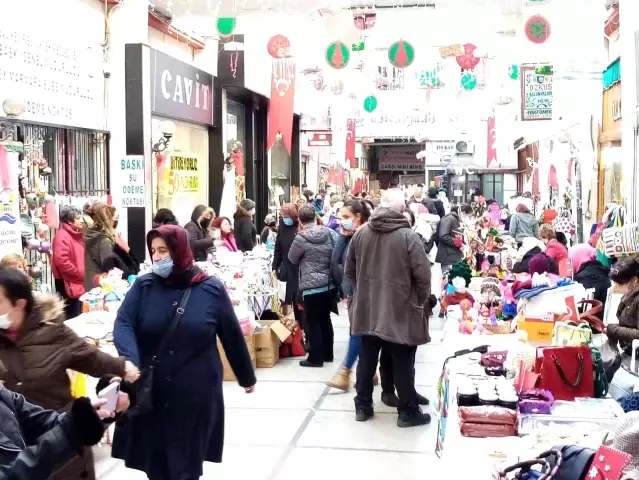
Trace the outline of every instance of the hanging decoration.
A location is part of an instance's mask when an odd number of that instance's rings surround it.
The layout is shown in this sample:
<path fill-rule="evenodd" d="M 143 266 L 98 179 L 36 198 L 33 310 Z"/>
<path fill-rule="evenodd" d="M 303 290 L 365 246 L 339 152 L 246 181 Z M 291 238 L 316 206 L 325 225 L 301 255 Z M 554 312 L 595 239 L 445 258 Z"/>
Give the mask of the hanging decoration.
<path fill-rule="evenodd" d="M 470 70 L 476 67 L 479 63 L 480 59 L 473 54 L 477 48 L 475 45 L 468 43 L 463 45 L 464 53 L 456 57 L 457 64 L 464 70 Z"/>
<path fill-rule="evenodd" d="M 236 25 L 236 18 L 232 17 L 221 17 L 223 18 L 218 18 L 216 24 L 218 33 L 222 38 L 231 36 L 235 29 Z"/>
<path fill-rule="evenodd" d="M 353 52 L 360 52 L 365 50 L 365 41 L 361 41 L 353 43 L 351 48 Z"/>
<path fill-rule="evenodd" d="M 476 88 L 478 83 L 476 75 L 473 72 L 467 71 L 462 74 L 461 79 L 461 85 L 463 89 L 468 91 L 472 90 Z"/>
<path fill-rule="evenodd" d="M 279 34 L 272 37 L 267 44 L 267 48 L 268 52 L 273 58 L 278 59 L 286 58 L 290 56 L 290 42 L 286 36 Z"/>
<path fill-rule="evenodd" d="M 357 168 L 357 160 L 355 154 L 356 134 L 356 123 L 355 119 L 350 118 L 347 119 L 346 132 L 347 130 L 346 139 L 346 144 L 345 159 L 348 164 L 351 168 Z"/>
<path fill-rule="evenodd" d="M 495 117 L 490 115 L 487 122 L 487 164 L 486 168 L 490 168 L 491 164 L 497 160 L 496 143 L 496 138 Z"/>
<path fill-rule="evenodd" d="M 329 44 L 327 48 L 325 53 L 325 57 L 327 62 L 332 68 L 337 69 L 341 69 L 345 68 L 348 64 L 350 60 L 350 50 L 342 41 L 336 41 Z"/>
<path fill-rule="evenodd" d="M 443 86 L 442 80 L 440 75 L 443 70 L 439 62 L 436 67 L 432 69 L 427 69 L 416 72 L 415 76 L 419 83 L 419 88 L 439 88 Z"/>
<path fill-rule="evenodd" d="M 367 13 L 363 14 L 355 13 L 353 16 L 355 27 L 359 30 L 367 30 L 371 29 L 375 26 L 376 20 L 376 13 Z"/>
<path fill-rule="evenodd" d="M 519 65 L 514 64 L 509 67 L 508 71 L 508 75 L 510 79 L 515 80 L 519 79 L 520 73 Z"/>
<path fill-rule="evenodd" d="M 373 112 L 377 108 L 378 104 L 378 99 L 374 96 L 372 95 L 365 98 L 363 106 L 364 106 L 364 110 L 369 113 Z"/>
<path fill-rule="evenodd" d="M 326 84 L 322 75 L 319 73 L 317 77 L 313 81 L 314 88 L 318 91 L 324 91 L 326 87 Z"/>
<path fill-rule="evenodd" d="M 537 44 L 543 44 L 550 36 L 551 32 L 551 28 L 550 24 L 546 18 L 540 15 L 534 15 L 528 19 L 525 25 L 525 34 L 527 39 L 531 42 Z"/>
<path fill-rule="evenodd" d="M 341 80 L 335 80 L 332 85 L 330 89 L 331 93 L 336 96 L 337 96 L 341 95 L 344 89 L 344 82 Z"/>
<path fill-rule="evenodd" d="M 415 50 L 412 44 L 404 40 L 399 40 L 391 45 L 388 51 L 388 59 L 393 66 L 399 69 L 409 67 L 414 62 L 415 56 Z"/>

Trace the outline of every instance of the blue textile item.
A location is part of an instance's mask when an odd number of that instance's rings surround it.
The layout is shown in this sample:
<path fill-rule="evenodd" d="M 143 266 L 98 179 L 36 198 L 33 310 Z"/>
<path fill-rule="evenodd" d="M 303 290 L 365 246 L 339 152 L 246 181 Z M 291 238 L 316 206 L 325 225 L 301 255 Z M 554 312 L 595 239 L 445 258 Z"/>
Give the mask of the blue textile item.
<path fill-rule="evenodd" d="M 561 278 L 557 283 L 557 287 L 561 287 L 566 286 L 573 284 L 573 282 L 571 279 L 567 278 Z"/>
<path fill-rule="evenodd" d="M 530 289 L 522 289 L 517 291 L 514 295 L 515 299 L 528 298 L 526 299 L 532 298 L 546 291 L 551 290 L 558 288 L 557 286 L 545 286 L 541 287 L 537 287 Z"/>
<path fill-rule="evenodd" d="M 346 368 L 351 369 L 358 357 L 361 343 L 361 337 L 358 336 L 350 335 L 346 357 L 343 366 Z"/>
<path fill-rule="evenodd" d="M 639 392 L 637 393 L 633 393 L 627 396 L 622 398 L 619 402 L 621 406 L 625 413 L 633 411 L 639 411 Z"/>

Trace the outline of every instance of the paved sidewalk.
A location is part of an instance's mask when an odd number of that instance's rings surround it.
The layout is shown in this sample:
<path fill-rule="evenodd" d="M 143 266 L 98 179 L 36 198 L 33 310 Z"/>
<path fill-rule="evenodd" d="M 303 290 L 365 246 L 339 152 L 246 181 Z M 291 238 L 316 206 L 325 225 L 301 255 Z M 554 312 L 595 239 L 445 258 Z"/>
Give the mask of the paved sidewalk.
<path fill-rule="evenodd" d="M 400 430 L 396 425 L 396 411 L 384 406 L 379 399 L 380 390 L 376 388 L 376 417 L 365 423 L 355 423 L 353 392 L 343 393 L 327 387 L 324 382 L 329 380 L 346 354 L 349 331 L 345 310 L 339 317 L 334 316 L 336 362 L 321 369 L 306 369 L 299 366 L 299 359 L 284 359 L 273 369 L 257 369 L 258 382 L 255 393 L 248 395 L 235 383 L 225 381 L 226 429 L 224 463 L 218 465 L 205 462 L 203 479 L 227 480 L 244 478 L 256 480 L 325 480 L 331 477 L 345 479 L 357 477 L 369 480 L 421 480 L 427 472 L 430 477 L 437 478 L 441 465 L 434 453 L 437 426 L 435 418 L 429 426 Z M 439 345 L 441 321 L 431 318 L 431 334 L 434 343 L 418 348 L 416 366 L 416 383 L 418 391 L 434 401 L 436 397 L 436 385 L 443 360 Z M 108 446 L 96 450 L 96 469 L 99 480 L 144 480 L 146 475 L 125 468 L 122 463 L 111 458 Z"/>

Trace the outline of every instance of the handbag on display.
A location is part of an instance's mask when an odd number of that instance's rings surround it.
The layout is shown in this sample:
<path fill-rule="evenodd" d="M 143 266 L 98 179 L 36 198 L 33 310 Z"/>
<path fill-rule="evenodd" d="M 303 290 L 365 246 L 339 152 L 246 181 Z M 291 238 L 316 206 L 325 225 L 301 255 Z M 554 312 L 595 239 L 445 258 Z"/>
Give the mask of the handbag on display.
<path fill-rule="evenodd" d="M 562 209 L 558 214 L 556 218 L 551 222 L 556 232 L 560 232 L 564 233 L 568 237 L 572 236 L 576 230 L 575 222 L 573 221 L 572 216 L 570 211 L 566 209 Z"/>
<path fill-rule="evenodd" d="M 625 256 L 639 252 L 639 226 L 636 224 L 612 227 L 604 229 L 601 234 L 601 238 L 603 245 L 603 252 L 606 256 L 615 257 Z"/>
<path fill-rule="evenodd" d="M 540 454 L 534 459 L 517 463 L 498 472 L 494 479 L 499 480 L 509 480 L 509 474 L 515 473 L 513 478 L 520 480 L 557 480 L 557 475 L 562 471 L 563 455 L 560 450 L 550 450 Z M 534 469 L 532 468 L 539 465 L 541 469 Z M 553 456 L 553 466 L 549 461 Z M 570 480 L 578 480 L 577 478 L 573 479 Z"/>
<path fill-rule="evenodd" d="M 594 382 L 593 363 L 591 351 L 588 346 L 573 346 L 571 347 L 544 347 L 538 348 L 535 368 L 535 372 L 541 375 L 540 388 L 550 391 L 556 400 L 563 400 L 572 401 L 577 397 L 594 397 Z"/>
<path fill-rule="evenodd" d="M 577 445 L 565 445 L 563 446 L 554 446 L 552 450 L 561 452 L 561 458 L 562 464 L 553 480 L 585 480 L 595 455 L 595 450 Z M 556 455 L 550 455 L 548 461 L 550 468 L 555 466 L 558 459 Z"/>
<path fill-rule="evenodd" d="M 554 324 L 552 336 L 552 346 L 579 346 L 587 344 L 592 341 L 592 331 L 588 323 L 585 322 L 578 324 L 574 322 L 569 322 L 559 321 Z"/>
<path fill-rule="evenodd" d="M 150 361 L 148 366 L 142 369 L 140 378 L 133 386 L 136 392 L 136 400 L 135 405 L 132 409 L 128 411 L 128 415 L 143 415 L 153 412 L 153 404 L 152 397 L 153 391 L 155 370 L 159 364 L 158 359 L 165 349 L 169 340 L 177 328 L 183 316 L 185 308 L 191 293 L 191 288 L 188 288 L 184 293 L 174 316 L 169 326 L 162 337 L 156 350 Z"/>

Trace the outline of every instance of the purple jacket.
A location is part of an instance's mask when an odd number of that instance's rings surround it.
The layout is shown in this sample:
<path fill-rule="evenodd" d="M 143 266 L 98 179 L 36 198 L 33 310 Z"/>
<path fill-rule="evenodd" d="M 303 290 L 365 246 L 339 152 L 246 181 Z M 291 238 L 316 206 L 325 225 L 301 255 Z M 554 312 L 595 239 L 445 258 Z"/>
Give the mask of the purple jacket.
<path fill-rule="evenodd" d="M 340 226 L 338 222 L 338 220 L 336 216 L 331 214 L 328 221 L 326 225 L 326 227 L 333 230 L 337 233 L 339 234 L 340 232 Z"/>

